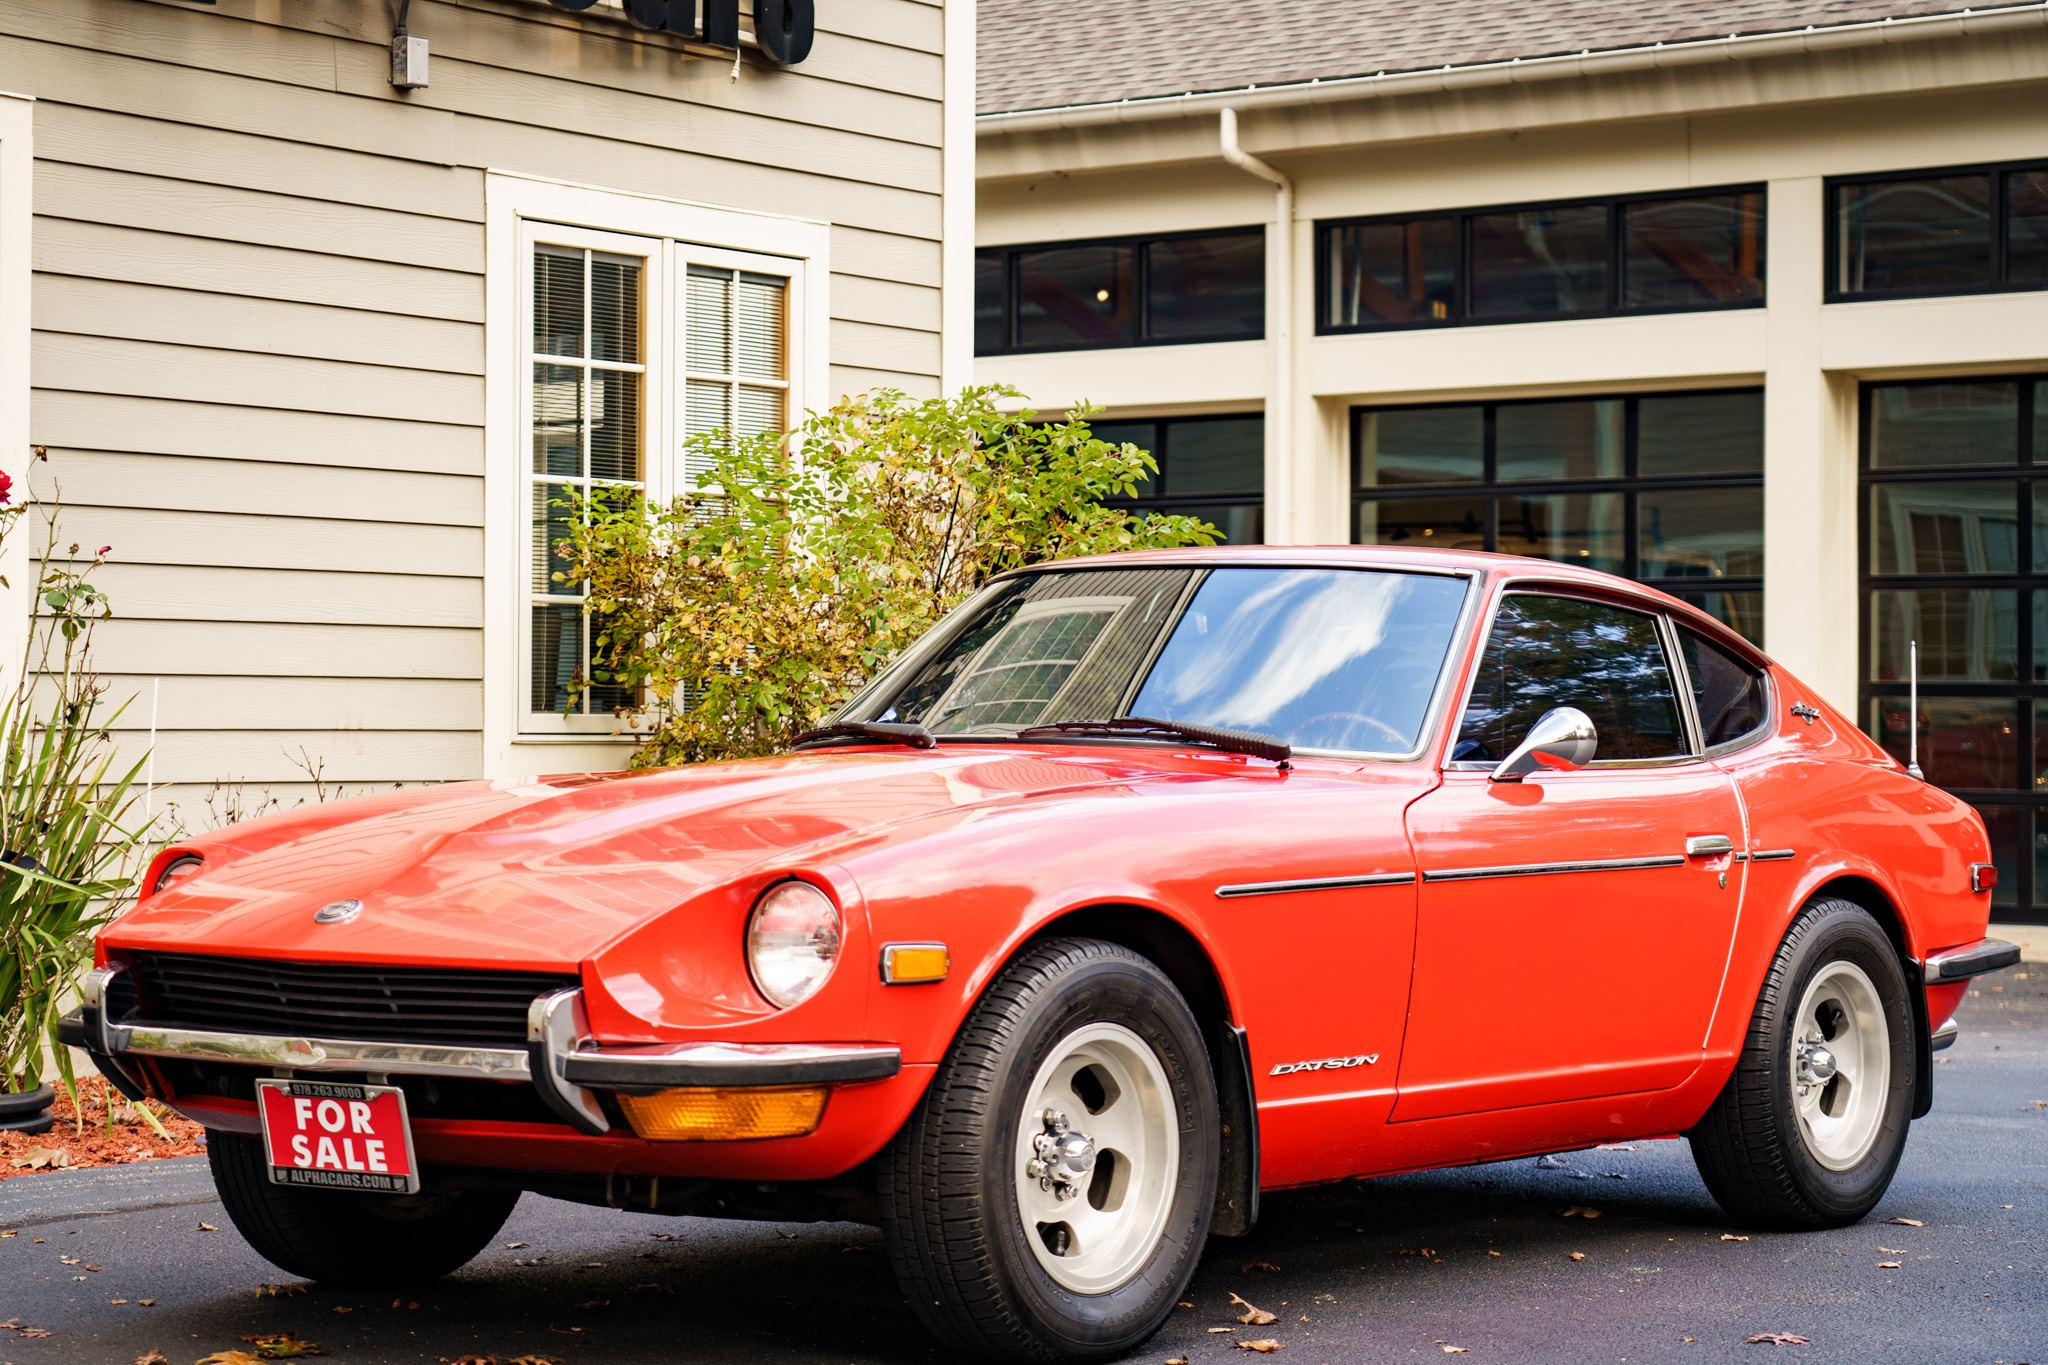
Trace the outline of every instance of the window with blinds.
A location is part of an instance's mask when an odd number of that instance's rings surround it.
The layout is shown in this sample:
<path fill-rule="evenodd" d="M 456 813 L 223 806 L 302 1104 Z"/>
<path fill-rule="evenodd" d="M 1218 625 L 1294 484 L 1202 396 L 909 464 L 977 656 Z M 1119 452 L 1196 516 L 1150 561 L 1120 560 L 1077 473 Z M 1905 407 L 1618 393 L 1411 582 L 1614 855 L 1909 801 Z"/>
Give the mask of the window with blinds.
<path fill-rule="evenodd" d="M 617 711 L 641 700 L 623 688 L 600 684 L 577 691 L 576 681 L 590 675 L 595 636 L 602 630 L 577 586 L 560 581 L 574 495 L 613 493 L 667 500 L 702 484 L 709 461 L 699 448 L 700 437 L 722 432 L 735 440 L 785 430 L 793 407 L 791 304 L 800 263 L 655 238 L 528 223 L 525 231 L 527 371 L 523 406 L 528 433 L 527 492 L 522 509 L 528 586 L 521 645 L 526 733 L 610 730 Z"/>
<path fill-rule="evenodd" d="M 787 428 L 788 370 L 787 279 L 731 268 L 692 263 L 687 274 L 687 371 L 681 472 L 685 488 L 700 487 L 708 461 L 696 438 L 720 431 L 737 440 Z"/>

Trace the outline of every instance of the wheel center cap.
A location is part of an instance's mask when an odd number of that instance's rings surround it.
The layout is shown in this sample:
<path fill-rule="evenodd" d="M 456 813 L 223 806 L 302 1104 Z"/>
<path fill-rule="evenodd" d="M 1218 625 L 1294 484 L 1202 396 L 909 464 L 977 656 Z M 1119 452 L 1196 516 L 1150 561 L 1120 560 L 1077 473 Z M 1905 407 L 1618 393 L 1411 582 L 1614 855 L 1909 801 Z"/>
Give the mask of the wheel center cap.
<path fill-rule="evenodd" d="M 1823 1045 L 1813 1044 L 1801 1050 L 1800 1079 L 1803 1084 L 1814 1085 L 1825 1085 L 1837 1075 L 1838 1063 L 1832 1053 Z"/>
<path fill-rule="evenodd" d="M 1040 1188 L 1063 1200 L 1078 1196 L 1090 1177 L 1096 1160 L 1096 1145 L 1091 1137 L 1074 1129 L 1062 1112 L 1048 1107 L 1042 1118 L 1043 1128 L 1030 1138 L 1031 1154 L 1025 1165 L 1026 1176 L 1038 1181 Z"/>

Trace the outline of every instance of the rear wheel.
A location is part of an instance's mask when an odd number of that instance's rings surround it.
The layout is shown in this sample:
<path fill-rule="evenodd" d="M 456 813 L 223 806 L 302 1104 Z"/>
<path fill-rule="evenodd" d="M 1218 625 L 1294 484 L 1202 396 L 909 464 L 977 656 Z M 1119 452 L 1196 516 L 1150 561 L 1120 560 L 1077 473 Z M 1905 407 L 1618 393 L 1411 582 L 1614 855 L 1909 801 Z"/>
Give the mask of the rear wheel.
<path fill-rule="evenodd" d="M 957 1350 L 1027 1360 L 1111 1358 L 1136 1348 L 1161 1326 L 1191 1278 L 1207 1233 L 1217 1180 L 1220 1129 L 1213 1077 L 1197 1020 L 1171 981 L 1152 962 L 1117 944 L 1069 938 L 1032 946 L 999 977 L 976 1007 L 887 1160 L 884 1223 L 892 1266 L 913 1308 L 936 1334 Z"/>
<path fill-rule="evenodd" d="M 1744 1222 L 1767 1227 L 1818 1228 L 1852 1223 L 1867 1214 L 1883 1195 L 1902 1155 L 1910 1118 L 1918 1058 L 1907 981 L 1892 942 L 1866 910 L 1847 900 L 1821 897 L 1807 905 L 1788 933 L 1763 987 L 1736 1070 L 1704 1120 L 1688 1135 L 1702 1176 L 1722 1208 Z"/>
<path fill-rule="evenodd" d="M 209 1160 L 218 1193 L 233 1224 L 260 1256 L 293 1275 L 340 1286 L 395 1286 L 437 1279 L 467 1263 L 488 1244 L 510 1215 L 519 1197 L 518 1191 L 460 1191 L 437 1194 L 390 1195 L 279 1186 L 270 1181 L 261 1141 L 247 1136 L 213 1133 L 208 1136 Z"/>

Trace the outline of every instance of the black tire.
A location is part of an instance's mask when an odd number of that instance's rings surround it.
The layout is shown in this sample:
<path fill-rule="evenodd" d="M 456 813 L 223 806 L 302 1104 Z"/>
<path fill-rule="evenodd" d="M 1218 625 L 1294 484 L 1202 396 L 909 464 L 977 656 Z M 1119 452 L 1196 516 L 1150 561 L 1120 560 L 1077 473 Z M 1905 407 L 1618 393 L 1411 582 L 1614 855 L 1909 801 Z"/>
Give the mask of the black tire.
<path fill-rule="evenodd" d="M 260 1139 L 213 1132 L 208 1139 L 209 1160 L 219 1196 L 234 1226 L 261 1256 L 284 1271 L 311 1280 L 343 1287 L 395 1287 L 437 1279 L 471 1261 L 503 1226 L 518 1200 L 519 1191 L 465 1191 L 407 1196 L 284 1187 L 270 1182 Z"/>
<path fill-rule="evenodd" d="M 1207 1236 L 1218 1177 L 1220 1125 L 1214 1079 L 1201 1029 L 1178 989 L 1150 960 L 1120 945 L 1085 939 L 1055 939 L 1030 946 L 996 979 L 970 1014 L 925 1096 L 884 1159 L 883 1222 L 890 1263 L 911 1306 L 938 1338 L 961 1352 L 1032 1361 L 1114 1358 L 1137 1348 L 1163 1324 L 1191 1280 Z M 1136 1273 L 1104 1294 L 1071 1293 L 1041 1266 L 1026 1237 L 1016 1186 L 1016 1135 L 1035 1075 L 1062 1040 L 1094 1022 L 1123 1025 L 1150 1048 L 1176 1101 L 1180 1155 L 1162 1235 Z"/>
<path fill-rule="evenodd" d="M 1840 898 L 1820 897 L 1805 906 L 1784 939 L 1760 993 L 1735 1071 L 1703 1120 L 1687 1135 L 1700 1173 L 1715 1200 L 1735 1221 L 1761 1228 L 1808 1230 L 1842 1226 L 1863 1219 L 1882 1198 L 1901 1158 L 1909 1126 L 1920 1055 L 1906 977 L 1892 941 L 1864 907 Z M 1794 1106 L 1793 1017 L 1810 982 L 1832 963 L 1849 962 L 1862 969 L 1876 989 L 1886 1027 L 1890 1066 L 1879 1127 L 1870 1149 L 1848 1169 L 1832 1170 L 1816 1158 L 1802 1135 Z"/>

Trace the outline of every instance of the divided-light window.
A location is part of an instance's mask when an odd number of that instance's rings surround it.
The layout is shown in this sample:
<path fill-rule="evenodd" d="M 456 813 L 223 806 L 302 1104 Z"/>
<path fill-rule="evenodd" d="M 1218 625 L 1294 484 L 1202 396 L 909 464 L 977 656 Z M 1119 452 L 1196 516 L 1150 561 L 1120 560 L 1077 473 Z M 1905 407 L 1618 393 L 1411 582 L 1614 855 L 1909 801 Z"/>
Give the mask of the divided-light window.
<path fill-rule="evenodd" d="M 984 355 L 1253 339 L 1264 336 L 1264 230 L 1251 228 L 1096 241 L 1078 241 L 981 249 L 976 256 L 976 354 Z"/>
<path fill-rule="evenodd" d="M 1762 306 L 1764 295 L 1764 191 L 1757 186 L 1726 189 L 1326 222 L 1317 229 L 1317 331 L 1331 333 L 1529 321 Z"/>
<path fill-rule="evenodd" d="M 1638 579 L 1687 600 L 1756 641 L 1761 639 L 1763 575 L 1763 401 L 1757 388 L 1432 406 L 1361 408 L 1353 410 L 1354 541 L 1358 543 L 1492 551 L 1553 559 Z"/>
<path fill-rule="evenodd" d="M 1861 388 L 1862 485 L 1863 717 L 1868 732 L 1903 762 L 1918 736 L 1918 758 L 1927 779 L 1967 799 L 1984 818 L 2000 875 L 1993 899 L 1998 917 L 2048 923 L 2048 377 L 2012 375 L 1870 383 Z M 1913 708 L 1913 663 L 1917 644 L 1918 706 Z"/>
<path fill-rule="evenodd" d="M 522 501 L 528 597 L 520 638 L 524 733 L 609 732 L 618 709 L 635 707 L 642 699 L 593 672 L 593 643 L 603 624 L 589 612 L 580 585 L 564 582 L 561 552 L 571 534 L 572 498 L 592 494 L 669 499 L 700 484 L 707 461 L 691 442 L 716 430 L 741 438 L 785 430 L 793 407 L 791 305 L 801 263 L 670 240 L 530 223 L 522 228 L 527 348 L 523 402 L 529 450 L 526 495 Z"/>
<path fill-rule="evenodd" d="M 1905 172 L 1829 180 L 1828 302 L 2048 289 L 2048 161 L 1999 166 Z"/>

